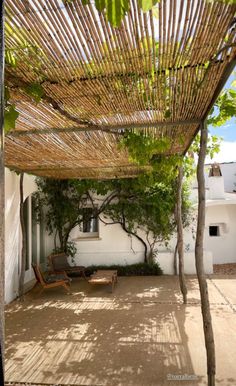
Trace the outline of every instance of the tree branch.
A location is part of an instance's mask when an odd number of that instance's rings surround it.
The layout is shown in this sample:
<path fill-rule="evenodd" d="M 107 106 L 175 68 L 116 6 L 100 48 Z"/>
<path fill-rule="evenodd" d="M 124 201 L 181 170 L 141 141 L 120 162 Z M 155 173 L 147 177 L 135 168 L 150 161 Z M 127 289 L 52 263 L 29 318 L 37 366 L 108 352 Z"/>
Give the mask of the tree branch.
<path fill-rule="evenodd" d="M 131 235 L 132 235 L 138 239 L 144 246 L 144 262 L 146 263 L 148 262 L 147 253 L 147 246 L 145 242 L 140 236 L 133 232 L 127 229 L 126 225 L 124 212 L 122 210 L 122 220 L 121 225 L 125 232 Z"/>
<path fill-rule="evenodd" d="M 89 125 L 93 124 L 89 121 L 80 119 L 71 114 L 62 108 L 56 100 L 46 94 L 44 89 L 44 93 L 42 96 L 42 100 L 53 107 L 54 110 L 58 111 L 61 115 L 78 124 L 79 125 Z M 19 77 L 20 76 L 13 75 L 8 72 L 6 77 L 9 82 L 13 84 L 12 88 L 22 89 L 24 93 L 26 89 L 26 88 L 30 85 Z M 17 87 L 15 86 L 17 83 Z"/>
<path fill-rule="evenodd" d="M 99 216 L 98 215 L 99 220 L 106 225 L 113 225 L 118 224 L 122 225 L 123 224 L 119 221 L 107 222 L 104 220 Z"/>
<path fill-rule="evenodd" d="M 205 81 L 208 74 L 212 66 L 215 62 L 218 56 L 224 51 L 230 48 L 235 47 L 236 47 L 236 42 L 234 43 L 227 44 L 223 47 L 210 59 L 209 64 L 206 70 L 202 80 L 197 84 L 196 89 L 199 89 Z"/>

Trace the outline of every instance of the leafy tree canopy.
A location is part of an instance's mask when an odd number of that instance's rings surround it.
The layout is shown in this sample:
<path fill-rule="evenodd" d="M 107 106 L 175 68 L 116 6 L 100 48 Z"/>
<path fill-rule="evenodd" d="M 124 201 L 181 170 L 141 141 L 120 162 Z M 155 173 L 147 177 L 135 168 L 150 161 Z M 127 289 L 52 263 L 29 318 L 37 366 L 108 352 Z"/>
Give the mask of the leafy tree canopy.
<path fill-rule="evenodd" d="M 222 91 L 215 104 L 207 120 L 207 124 L 215 126 L 219 126 L 223 125 L 226 121 L 235 116 L 236 116 L 236 90 L 234 89 L 227 89 Z M 235 82 L 234 83 L 233 81 L 232 86 L 234 86 Z"/>

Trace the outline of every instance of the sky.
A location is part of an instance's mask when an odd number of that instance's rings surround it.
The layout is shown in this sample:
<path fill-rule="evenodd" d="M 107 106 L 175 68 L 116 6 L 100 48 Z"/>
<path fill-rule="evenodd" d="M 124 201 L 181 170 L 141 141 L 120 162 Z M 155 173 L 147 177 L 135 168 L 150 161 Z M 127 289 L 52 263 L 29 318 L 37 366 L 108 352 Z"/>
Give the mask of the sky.
<path fill-rule="evenodd" d="M 236 161 L 236 116 L 230 120 L 220 127 L 214 128 L 216 127 L 209 126 L 209 132 L 210 134 L 219 136 L 223 138 L 220 151 L 212 160 L 206 158 L 206 163 L 219 162 L 229 162 Z M 232 81 L 236 79 L 235 71 L 229 78 L 224 88 L 230 88 Z"/>

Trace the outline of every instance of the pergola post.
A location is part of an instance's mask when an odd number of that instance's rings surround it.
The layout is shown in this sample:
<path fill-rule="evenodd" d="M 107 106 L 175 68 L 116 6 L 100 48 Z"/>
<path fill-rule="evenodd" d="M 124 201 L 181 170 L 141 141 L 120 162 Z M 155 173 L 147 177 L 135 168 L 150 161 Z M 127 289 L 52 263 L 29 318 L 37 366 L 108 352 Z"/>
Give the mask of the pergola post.
<path fill-rule="evenodd" d="M 198 191 L 198 212 L 197 229 L 195 249 L 195 259 L 196 267 L 201 299 L 201 307 L 205 342 L 207 362 L 208 386 L 215 386 L 215 347 L 210 308 L 206 276 L 204 271 L 203 254 L 203 246 L 205 222 L 205 189 L 204 166 L 207 144 L 208 132 L 206 122 L 202 122 L 201 127 L 201 133 L 200 148 L 197 169 Z"/>
<path fill-rule="evenodd" d="M 25 224 L 24 219 L 24 190 L 23 192 L 24 183 L 23 185 L 24 179 L 24 174 L 23 171 L 20 175 L 20 220 L 22 236 L 21 260 L 20 276 L 19 281 L 19 296 L 22 301 L 24 298 L 24 281 L 25 277 L 26 257 L 26 242 L 27 236 Z"/>
<path fill-rule="evenodd" d="M 183 301 L 185 305 L 187 302 L 187 289 L 184 271 L 184 253 L 183 232 L 182 211 L 182 196 L 183 174 L 183 166 L 179 166 L 178 170 L 177 187 L 177 195 L 176 210 L 177 232 L 177 249 L 178 253 L 179 271 L 179 280 L 181 292 L 183 296 Z"/>
<path fill-rule="evenodd" d="M 5 298 L 4 294 L 5 280 L 5 266 L 4 262 L 5 258 L 4 238 L 5 208 L 5 184 L 4 161 L 4 133 L 3 129 L 4 123 L 4 0 L 2 0 L 0 6 L 0 102 L 1 100 L 0 107 L 0 384 L 4 386 L 4 376 L 3 371 L 4 367 L 3 363 L 4 355 L 4 302 Z"/>

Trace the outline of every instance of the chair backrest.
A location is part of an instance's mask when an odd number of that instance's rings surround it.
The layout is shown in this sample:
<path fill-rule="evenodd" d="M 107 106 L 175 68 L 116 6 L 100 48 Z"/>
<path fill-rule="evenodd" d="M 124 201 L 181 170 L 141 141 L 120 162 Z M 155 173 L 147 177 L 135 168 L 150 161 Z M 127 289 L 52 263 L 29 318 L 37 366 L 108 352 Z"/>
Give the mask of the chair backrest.
<path fill-rule="evenodd" d="M 45 284 L 45 281 L 40 268 L 38 265 L 34 264 L 32 264 L 32 267 L 34 271 L 35 276 L 37 281 L 43 285 Z"/>
<path fill-rule="evenodd" d="M 65 270 L 70 268 L 70 266 L 67 259 L 68 258 L 66 254 L 64 253 L 59 253 L 61 254 L 57 254 L 49 255 L 48 257 L 51 266 L 54 271 L 58 271 Z"/>

